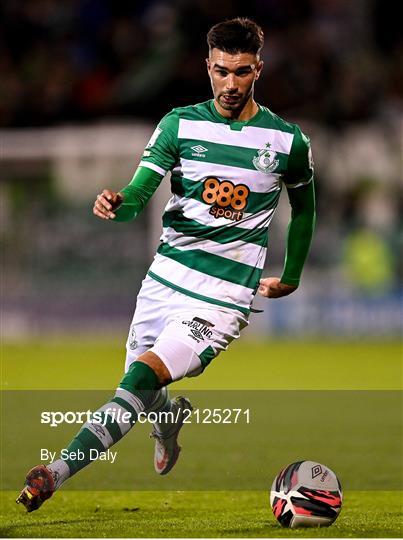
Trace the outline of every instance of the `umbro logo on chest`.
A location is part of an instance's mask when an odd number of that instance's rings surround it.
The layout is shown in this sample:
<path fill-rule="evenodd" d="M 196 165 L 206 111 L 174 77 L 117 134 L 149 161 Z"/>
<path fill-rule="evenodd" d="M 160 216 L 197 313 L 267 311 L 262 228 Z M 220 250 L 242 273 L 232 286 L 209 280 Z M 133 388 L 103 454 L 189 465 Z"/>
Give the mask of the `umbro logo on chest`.
<path fill-rule="evenodd" d="M 201 145 L 196 145 L 191 147 L 191 150 L 193 150 L 192 157 L 206 157 L 206 154 L 204 153 L 208 152 L 208 149 Z"/>

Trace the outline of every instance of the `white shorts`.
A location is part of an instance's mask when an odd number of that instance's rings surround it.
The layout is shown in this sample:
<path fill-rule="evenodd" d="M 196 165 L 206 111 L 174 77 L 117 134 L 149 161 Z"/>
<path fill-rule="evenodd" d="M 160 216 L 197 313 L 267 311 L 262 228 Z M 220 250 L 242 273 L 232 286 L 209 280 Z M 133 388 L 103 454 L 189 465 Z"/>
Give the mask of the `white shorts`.
<path fill-rule="evenodd" d="M 143 353 L 150 350 L 162 360 L 170 373 L 173 380 L 178 380 L 186 376 L 194 376 L 200 374 L 213 358 L 226 349 L 231 341 L 239 337 L 241 330 L 248 325 L 248 318 L 240 311 L 208 303 L 185 295 L 160 283 L 147 275 L 143 282 L 137 298 L 137 303 L 126 345 L 127 352 L 125 369 L 128 370 L 130 365 Z"/>

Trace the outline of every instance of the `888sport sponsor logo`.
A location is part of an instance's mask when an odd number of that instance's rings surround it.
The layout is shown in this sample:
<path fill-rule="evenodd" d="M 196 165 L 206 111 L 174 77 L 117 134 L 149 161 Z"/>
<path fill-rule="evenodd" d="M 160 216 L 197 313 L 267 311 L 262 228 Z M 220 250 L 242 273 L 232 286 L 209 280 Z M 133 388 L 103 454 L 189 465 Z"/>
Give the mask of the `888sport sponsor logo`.
<path fill-rule="evenodd" d="M 208 212 L 216 218 L 224 217 L 233 220 L 238 221 L 242 219 L 244 211 L 247 205 L 250 191 L 246 185 L 242 184 L 235 184 L 229 180 L 222 181 L 212 176 L 205 179 L 203 184 L 204 188 L 202 195 L 202 200 L 206 203 L 212 205 Z"/>

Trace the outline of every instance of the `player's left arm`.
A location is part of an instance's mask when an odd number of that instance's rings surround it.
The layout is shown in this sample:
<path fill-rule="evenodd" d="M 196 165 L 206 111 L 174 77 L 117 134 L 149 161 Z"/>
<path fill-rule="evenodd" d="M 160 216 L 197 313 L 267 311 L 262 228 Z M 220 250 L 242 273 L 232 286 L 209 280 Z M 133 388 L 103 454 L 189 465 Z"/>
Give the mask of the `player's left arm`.
<path fill-rule="evenodd" d="M 312 239 L 315 223 L 315 195 L 313 175 L 313 164 L 309 140 L 297 127 L 290 155 L 287 171 L 283 177 L 283 181 L 286 186 L 291 207 L 291 218 L 288 228 L 287 234 L 285 263 L 281 278 L 271 277 L 261 279 L 259 290 L 260 294 L 269 298 L 277 298 L 289 295 L 298 288 L 304 264 L 308 254 Z"/>

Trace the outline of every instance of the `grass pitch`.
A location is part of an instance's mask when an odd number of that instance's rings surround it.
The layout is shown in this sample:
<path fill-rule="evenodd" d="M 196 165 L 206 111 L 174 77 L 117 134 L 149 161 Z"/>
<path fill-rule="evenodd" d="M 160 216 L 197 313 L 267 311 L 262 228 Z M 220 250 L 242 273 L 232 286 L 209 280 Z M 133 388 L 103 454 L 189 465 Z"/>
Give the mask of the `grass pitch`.
<path fill-rule="evenodd" d="M 295 538 L 350 537 L 401 537 L 401 498 L 397 492 L 358 492 L 346 493 L 342 513 L 330 528 L 289 530 L 281 527 L 270 512 L 267 492 L 93 492 L 61 492 L 33 514 L 24 514 L 21 508 L 16 508 L 12 498 L 16 494 L 4 493 L 2 504 L 2 527 L 0 533 L 4 537 L 195 537 L 289 537 Z"/>
<path fill-rule="evenodd" d="M 2 492 L 0 534 L 4 537 L 383 537 L 401 537 L 402 491 L 345 491 L 342 512 L 331 528 L 287 530 L 280 527 L 271 513 L 268 500 L 268 489 L 251 491 L 246 477 L 243 490 L 211 491 L 83 491 L 61 490 L 37 512 L 27 514 L 13 502 L 17 494 L 14 490 Z M 220 355 L 200 378 L 184 380 L 172 386 L 173 395 L 178 390 L 233 390 L 237 389 L 272 390 L 398 390 L 401 384 L 401 348 L 399 342 L 358 343 L 330 342 L 288 342 L 252 343 L 241 341 L 234 344 L 227 353 Z M 4 390 L 113 389 L 121 378 L 124 340 L 97 341 L 60 339 L 47 342 L 33 342 L 3 345 L 2 386 Z M 390 460 L 389 445 L 379 446 L 379 465 Z M 16 445 L 12 460 L 18 465 L 24 458 L 24 445 Z M 204 455 L 206 460 L 226 460 L 223 451 Z M 97 488 L 97 475 L 90 476 L 100 464 L 93 464 L 88 470 L 93 488 Z M 270 436 L 267 442 L 267 452 L 274 460 L 280 450 L 270 445 Z M 135 440 L 130 433 L 116 448 L 131 440 L 136 448 Z M 200 477 L 206 469 L 195 467 L 194 474 Z M 377 439 L 376 429 L 367 432 L 370 439 Z M 2 440 L 3 449 L 7 450 L 8 440 Z M 183 455 L 183 468 L 190 456 Z M 6 410 L 4 414 L 12 416 L 13 411 Z M 401 432 L 401 423 L 393 428 Z M 253 462 L 253 447 L 249 456 Z M 304 455 L 302 459 L 312 458 Z"/>
<path fill-rule="evenodd" d="M 267 342 L 247 341 L 242 338 L 230 345 L 229 350 L 221 354 L 212 362 L 201 376 L 194 378 L 186 378 L 172 385 L 172 389 L 221 390 L 256 390 L 260 389 L 289 390 L 295 389 L 304 390 L 381 390 L 400 389 L 402 384 L 402 346 L 400 341 L 355 341 L 347 342 L 339 340 L 304 341 L 273 341 Z M 80 339 L 64 338 L 38 339 L 33 341 L 2 344 L 2 388 L 11 390 L 58 389 L 112 389 L 119 383 L 124 368 L 125 350 L 125 336 L 115 339 Z"/>

